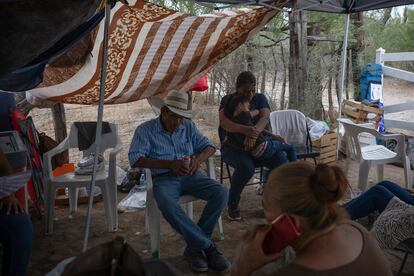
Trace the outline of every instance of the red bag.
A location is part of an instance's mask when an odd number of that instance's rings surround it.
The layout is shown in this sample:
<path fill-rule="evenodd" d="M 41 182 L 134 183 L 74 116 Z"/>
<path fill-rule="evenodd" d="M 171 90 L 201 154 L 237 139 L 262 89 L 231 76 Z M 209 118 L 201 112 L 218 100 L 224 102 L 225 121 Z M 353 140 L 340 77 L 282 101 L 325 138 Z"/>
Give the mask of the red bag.
<path fill-rule="evenodd" d="M 206 75 L 202 77 L 201 77 L 197 83 L 192 87 L 191 91 L 201 91 L 199 92 L 205 91 L 209 88 L 207 80 L 207 75 Z"/>

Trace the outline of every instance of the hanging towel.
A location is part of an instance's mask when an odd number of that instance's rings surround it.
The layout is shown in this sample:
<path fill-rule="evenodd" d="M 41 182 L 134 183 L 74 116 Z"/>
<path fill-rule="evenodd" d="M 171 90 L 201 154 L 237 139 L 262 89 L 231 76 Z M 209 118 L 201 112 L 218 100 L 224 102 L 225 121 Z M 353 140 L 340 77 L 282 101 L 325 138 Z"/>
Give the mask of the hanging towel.
<path fill-rule="evenodd" d="M 97 123 L 95 122 L 74 122 L 74 123 L 78 130 L 78 147 L 80 151 L 82 151 L 88 149 L 95 141 L 96 127 Z M 102 134 L 110 133 L 111 129 L 108 122 L 103 122 L 102 127 Z"/>

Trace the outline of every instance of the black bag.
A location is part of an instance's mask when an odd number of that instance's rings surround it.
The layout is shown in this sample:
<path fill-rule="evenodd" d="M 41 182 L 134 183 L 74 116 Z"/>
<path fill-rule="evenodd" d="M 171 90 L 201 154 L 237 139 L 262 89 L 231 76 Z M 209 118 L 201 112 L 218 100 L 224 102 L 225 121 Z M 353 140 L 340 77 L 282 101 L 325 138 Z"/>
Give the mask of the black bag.
<path fill-rule="evenodd" d="M 116 237 L 114 241 L 109 242 L 99 245 L 88 250 L 84 253 L 77 257 L 70 263 L 65 268 L 61 276 L 176 276 L 178 275 L 172 267 L 166 263 L 159 260 L 155 260 L 144 263 L 139 255 L 135 252 L 131 246 L 126 243 L 122 237 Z"/>
<path fill-rule="evenodd" d="M 67 265 L 61 276 L 146 276 L 143 262 L 139 255 L 126 243 L 122 237 L 116 237 L 114 241 L 109 242 L 99 245 L 88 250 L 74 259 L 71 263 Z"/>

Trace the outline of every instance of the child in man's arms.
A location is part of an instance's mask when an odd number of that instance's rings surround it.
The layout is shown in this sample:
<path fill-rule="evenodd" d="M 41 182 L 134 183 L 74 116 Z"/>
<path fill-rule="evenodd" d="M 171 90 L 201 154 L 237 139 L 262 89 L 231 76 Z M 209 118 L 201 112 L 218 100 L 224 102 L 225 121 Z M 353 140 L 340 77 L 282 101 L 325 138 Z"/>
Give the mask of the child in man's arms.
<path fill-rule="evenodd" d="M 273 156 L 277 152 L 282 151 L 286 153 L 288 160 L 292 162 L 297 160 L 295 149 L 293 145 L 285 143 L 282 137 L 275 135 L 268 130 L 264 130 L 257 139 L 254 147 L 248 152 L 256 159 L 267 159 Z M 227 118 L 238 124 L 249 126 L 254 126 L 249 108 L 249 100 L 243 95 L 239 93 L 236 93 L 229 99 L 227 104 L 224 108 L 224 112 Z M 244 143 L 246 136 L 241 133 L 227 133 L 227 139 L 223 142 L 234 148 L 245 151 Z"/>

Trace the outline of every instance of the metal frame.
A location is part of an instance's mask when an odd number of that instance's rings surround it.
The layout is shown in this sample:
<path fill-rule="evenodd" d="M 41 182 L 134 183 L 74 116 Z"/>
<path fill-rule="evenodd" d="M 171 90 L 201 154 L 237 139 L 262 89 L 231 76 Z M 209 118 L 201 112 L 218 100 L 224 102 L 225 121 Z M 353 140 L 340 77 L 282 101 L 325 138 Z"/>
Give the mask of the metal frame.
<path fill-rule="evenodd" d="M 104 109 L 105 86 L 106 78 L 107 57 L 108 51 L 108 43 L 109 29 L 111 13 L 111 8 L 110 1 L 108 0 L 105 3 L 105 17 L 104 28 L 103 49 L 101 71 L 100 87 L 99 96 L 99 100 L 96 132 L 95 137 L 95 152 L 94 159 L 93 172 L 90 185 L 89 187 L 90 193 L 88 201 L 87 216 L 86 226 L 85 231 L 82 252 L 86 252 L 87 248 L 89 235 L 91 222 L 92 210 L 94 194 L 94 190 L 96 181 L 96 176 L 98 164 L 98 156 L 100 151 L 102 134 L 103 109 Z"/>
<path fill-rule="evenodd" d="M 340 76 L 340 84 L 338 108 L 338 119 L 341 118 L 342 104 L 343 94 L 345 79 L 346 66 L 347 54 L 348 38 L 349 34 L 349 30 L 350 14 L 346 14 L 344 26 L 344 37 L 343 42 L 341 59 Z M 337 136 L 336 151 L 336 155 L 338 161 L 339 153 L 340 138 L 339 133 L 339 125 L 338 123 L 337 130 Z"/>

